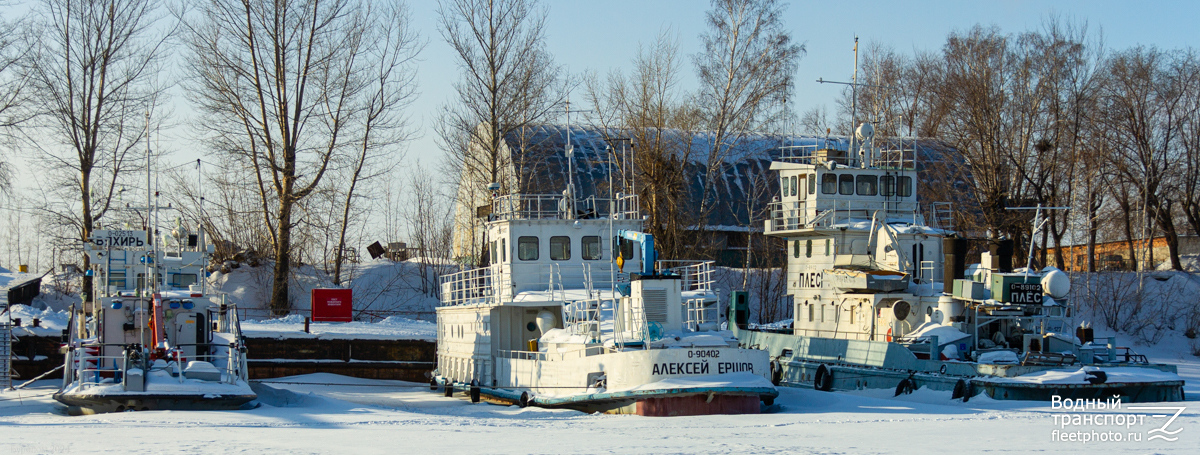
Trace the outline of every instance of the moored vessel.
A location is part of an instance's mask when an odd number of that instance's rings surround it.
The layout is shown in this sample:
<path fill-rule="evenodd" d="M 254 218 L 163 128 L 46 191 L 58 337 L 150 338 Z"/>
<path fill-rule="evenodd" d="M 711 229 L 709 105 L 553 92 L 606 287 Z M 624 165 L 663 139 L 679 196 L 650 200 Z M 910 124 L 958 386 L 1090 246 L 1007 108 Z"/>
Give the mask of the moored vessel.
<path fill-rule="evenodd" d="M 657 261 L 652 236 L 643 232 L 636 195 L 576 200 L 570 187 L 563 194 L 535 195 L 525 194 L 495 195 L 487 211 L 485 225 L 488 265 L 443 277 L 438 318 L 438 365 L 433 386 L 442 386 L 448 395 L 457 390 L 467 392 L 472 399 L 596 412 L 665 416 L 680 415 L 756 413 L 779 394 L 768 379 L 768 359 L 765 351 L 741 348 L 731 331 L 721 329 L 710 261 Z"/>
<path fill-rule="evenodd" d="M 897 395 L 922 387 L 951 391 L 954 398 L 967 399 L 982 392 L 995 399 L 1050 400 L 1054 395 L 1066 398 L 1112 398 L 1135 402 L 1182 401 L 1184 384 L 1173 365 L 1152 363 L 1128 348 L 1118 347 L 1114 338 L 1094 339 L 1087 324 L 1076 325 L 1068 275 L 1056 269 L 1012 268 L 1012 241 L 990 241 L 979 266 L 963 267 L 969 240 L 958 238 L 947 223 L 949 207 L 929 204 L 931 210 L 921 211 L 916 192 L 915 150 L 906 150 L 902 141 L 888 142 L 889 147 L 877 147 L 869 123 L 857 129 L 853 149 L 793 149 L 771 165 L 780 179 L 781 195 L 772 205 L 764 233 L 786 240 L 788 261 L 786 279 L 795 319 L 775 330 L 750 329 L 745 303 L 733 302 L 730 326 L 744 346 L 756 346 L 771 354 L 774 383 L 827 390 L 894 389 Z M 1036 207 L 1035 237 L 1043 208 Z M 926 215 L 940 222 L 927 224 Z"/>
<path fill-rule="evenodd" d="M 210 250 L 201 233 L 189 234 L 179 219 L 171 236 L 150 243 L 144 230 L 96 230 L 85 249 L 94 267 L 87 272 L 94 279 L 97 298 L 80 308 L 72 308 L 62 386 L 53 398 L 68 406 L 68 412 L 75 415 L 120 411 L 238 409 L 257 397 L 247 383 L 246 353 L 236 309 L 224 296 L 212 293 L 204 284 Z M 174 244 L 163 248 L 157 243 L 169 241 Z"/>

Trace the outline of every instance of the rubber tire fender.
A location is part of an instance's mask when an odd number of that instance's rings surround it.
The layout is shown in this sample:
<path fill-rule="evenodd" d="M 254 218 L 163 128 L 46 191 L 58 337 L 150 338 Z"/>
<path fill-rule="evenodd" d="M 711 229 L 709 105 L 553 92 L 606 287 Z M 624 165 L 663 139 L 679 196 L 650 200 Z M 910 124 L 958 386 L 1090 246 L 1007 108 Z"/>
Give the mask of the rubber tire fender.
<path fill-rule="evenodd" d="M 778 386 L 780 385 L 782 378 L 782 368 L 781 363 L 777 360 L 773 360 L 770 364 L 771 375 L 770 379 L 773 385 Z"/>
<path fill-rule="evenodd" d="M 532 403 L 532 399 L 530 396 L 529 392 L 525 391 L 521 395 L 518 402 L 519 407 L 522 408 L 528 407 Z"/>
<path fill-rule="evenodd" d="M 967 382 L 963 379 L 959 379 L 955 384 L 952 393 L 952 399 L 958 399 L 962 398 L 966 402 Z"/>
<path fill-rule="evenodd" d="M 821 391 L 831 391 L 833 387 L 833 379 L 831 370 L 824 364 L 821 364 L 816 371 L 814 378 L 814 389 Z"/>
<path fill-rule="evenodd" d="M 895 391 L 895 396 L 899 396 L 903 394 L 910 394 L 915 390 L 915 385 L 911 378 L 905 378 L 900 381 L 897 385 Z"/>

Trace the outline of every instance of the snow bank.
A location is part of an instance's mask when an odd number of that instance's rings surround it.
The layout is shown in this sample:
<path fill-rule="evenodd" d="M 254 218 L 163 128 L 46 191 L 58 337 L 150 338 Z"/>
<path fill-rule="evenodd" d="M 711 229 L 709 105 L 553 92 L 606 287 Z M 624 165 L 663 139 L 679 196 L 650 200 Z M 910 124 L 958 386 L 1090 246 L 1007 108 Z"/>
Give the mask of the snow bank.
<path fill-rule="evenodd" d="M 242 321 L 243 334 L 247 337 L 260 338 L 308 338 L 331 339 L 396 339 L 436 341 L 436 323 L 393 316 L 374 323 L 366 322 L 331 323 L 323 322 L 311 322 L 309 334 L 304 332 L 304 317 L 295 314 L 275 319 Z"/>
<path fill-rule="evenodd" d="M 975 380 L 998 383 L 1064 384 L 1082 384 L 1087 383 L 1087 373 L 1093 371 L 1103 371 L 1107 376 L 1106 383 L 1151 382 L 1166 381 L 1183 381 L 1184 379 L 1176 374 L 1147 368 L 1125 367 L 1096 367 L 1091 366 L 1080 368 L 1076 370 L 1047 370 L 1009 378 L 989 377 L 976 378 Z"/>
<path fill-rule="evenodd" d="M 68 328 L 70 321 L 69 311 L 56 311 L 49 309 L 39 309 L 26 305 L 12 305 L 10 309 L 12 319 L 21 319 L 21 327 L 13 329 L 16 336 L 51 336 L 56 337 L 61 336 L 63 330 Z M 32 327 L 32 322 L 34 318 L 39 319 L 39 327 Z"/>

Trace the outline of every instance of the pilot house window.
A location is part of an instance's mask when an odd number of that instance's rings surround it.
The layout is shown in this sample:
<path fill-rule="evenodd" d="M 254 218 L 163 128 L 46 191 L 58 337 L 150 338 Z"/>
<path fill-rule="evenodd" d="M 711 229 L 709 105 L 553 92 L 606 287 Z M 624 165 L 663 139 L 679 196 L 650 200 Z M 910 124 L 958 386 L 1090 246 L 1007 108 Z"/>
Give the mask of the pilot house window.
<path fill-rule="evenodd" d="M 859 175 L 856 182 L 857 186 L 857 194 L 860 196 L 876 196 L 877 177 L 873 175 Z"/>
<path fill-rule="evenodd" d="M 881 196 L 888 197 L 894 196 L 896 192 L 895 181 L 895 176 L 881 176 L 879 182 L 880 182 L 879 193 Z"/>
<path fill-rule="evenodd" d="M 843 174 L 838 176 L 838 191 L 840 195 L 853 195 L 855 191 L 855 187 L 854 176 L 851 174 Z"/>
<path fill-rule="evenodd" d="M 570 244 L 570 237 L 566 236 L 553 236 L 550 240 L 550 252 L 551 260 L 559 261 L 571 259 Z"/>
<path fill-rule="evenodd" d="M 583 260 L 597 260 L 601 259 L 601 247 L 600 238 L 597 236 L 585 236 L 581 238 L 582 256 Z"/>
<path fill-rule="evenodd" d="M 898 187 L 897 192 L 900 197 L 908 197 L 912 196 L 912 177 L 902 176 L 898 178 Z"/>
<path fill-rule="evenodd" d="M 518 238 L 518 256 L 520 260 L 527 261 L 539 260 L 538 236 L 522 236 Z"/>
<path fill-rule="evenodd" d="M 821 192 L 824 194 L 835 194 L 837 191 L 837 174 L 823 174 L 821 180 Z"/>

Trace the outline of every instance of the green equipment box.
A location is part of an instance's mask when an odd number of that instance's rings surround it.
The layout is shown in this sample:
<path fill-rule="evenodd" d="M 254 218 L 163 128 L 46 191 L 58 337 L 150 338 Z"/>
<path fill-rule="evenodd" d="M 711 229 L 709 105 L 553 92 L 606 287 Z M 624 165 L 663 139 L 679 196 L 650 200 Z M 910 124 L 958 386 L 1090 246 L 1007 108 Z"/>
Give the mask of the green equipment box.
<path fill-rule="evenodd" d="M 1037 275 L 1020 273 L 992 273 L 990 286 L 992 298 L 1003 303 L 1022 304 L 1042 304 L 1043 291 L 1041 287 L 1041 277 Z"/>

